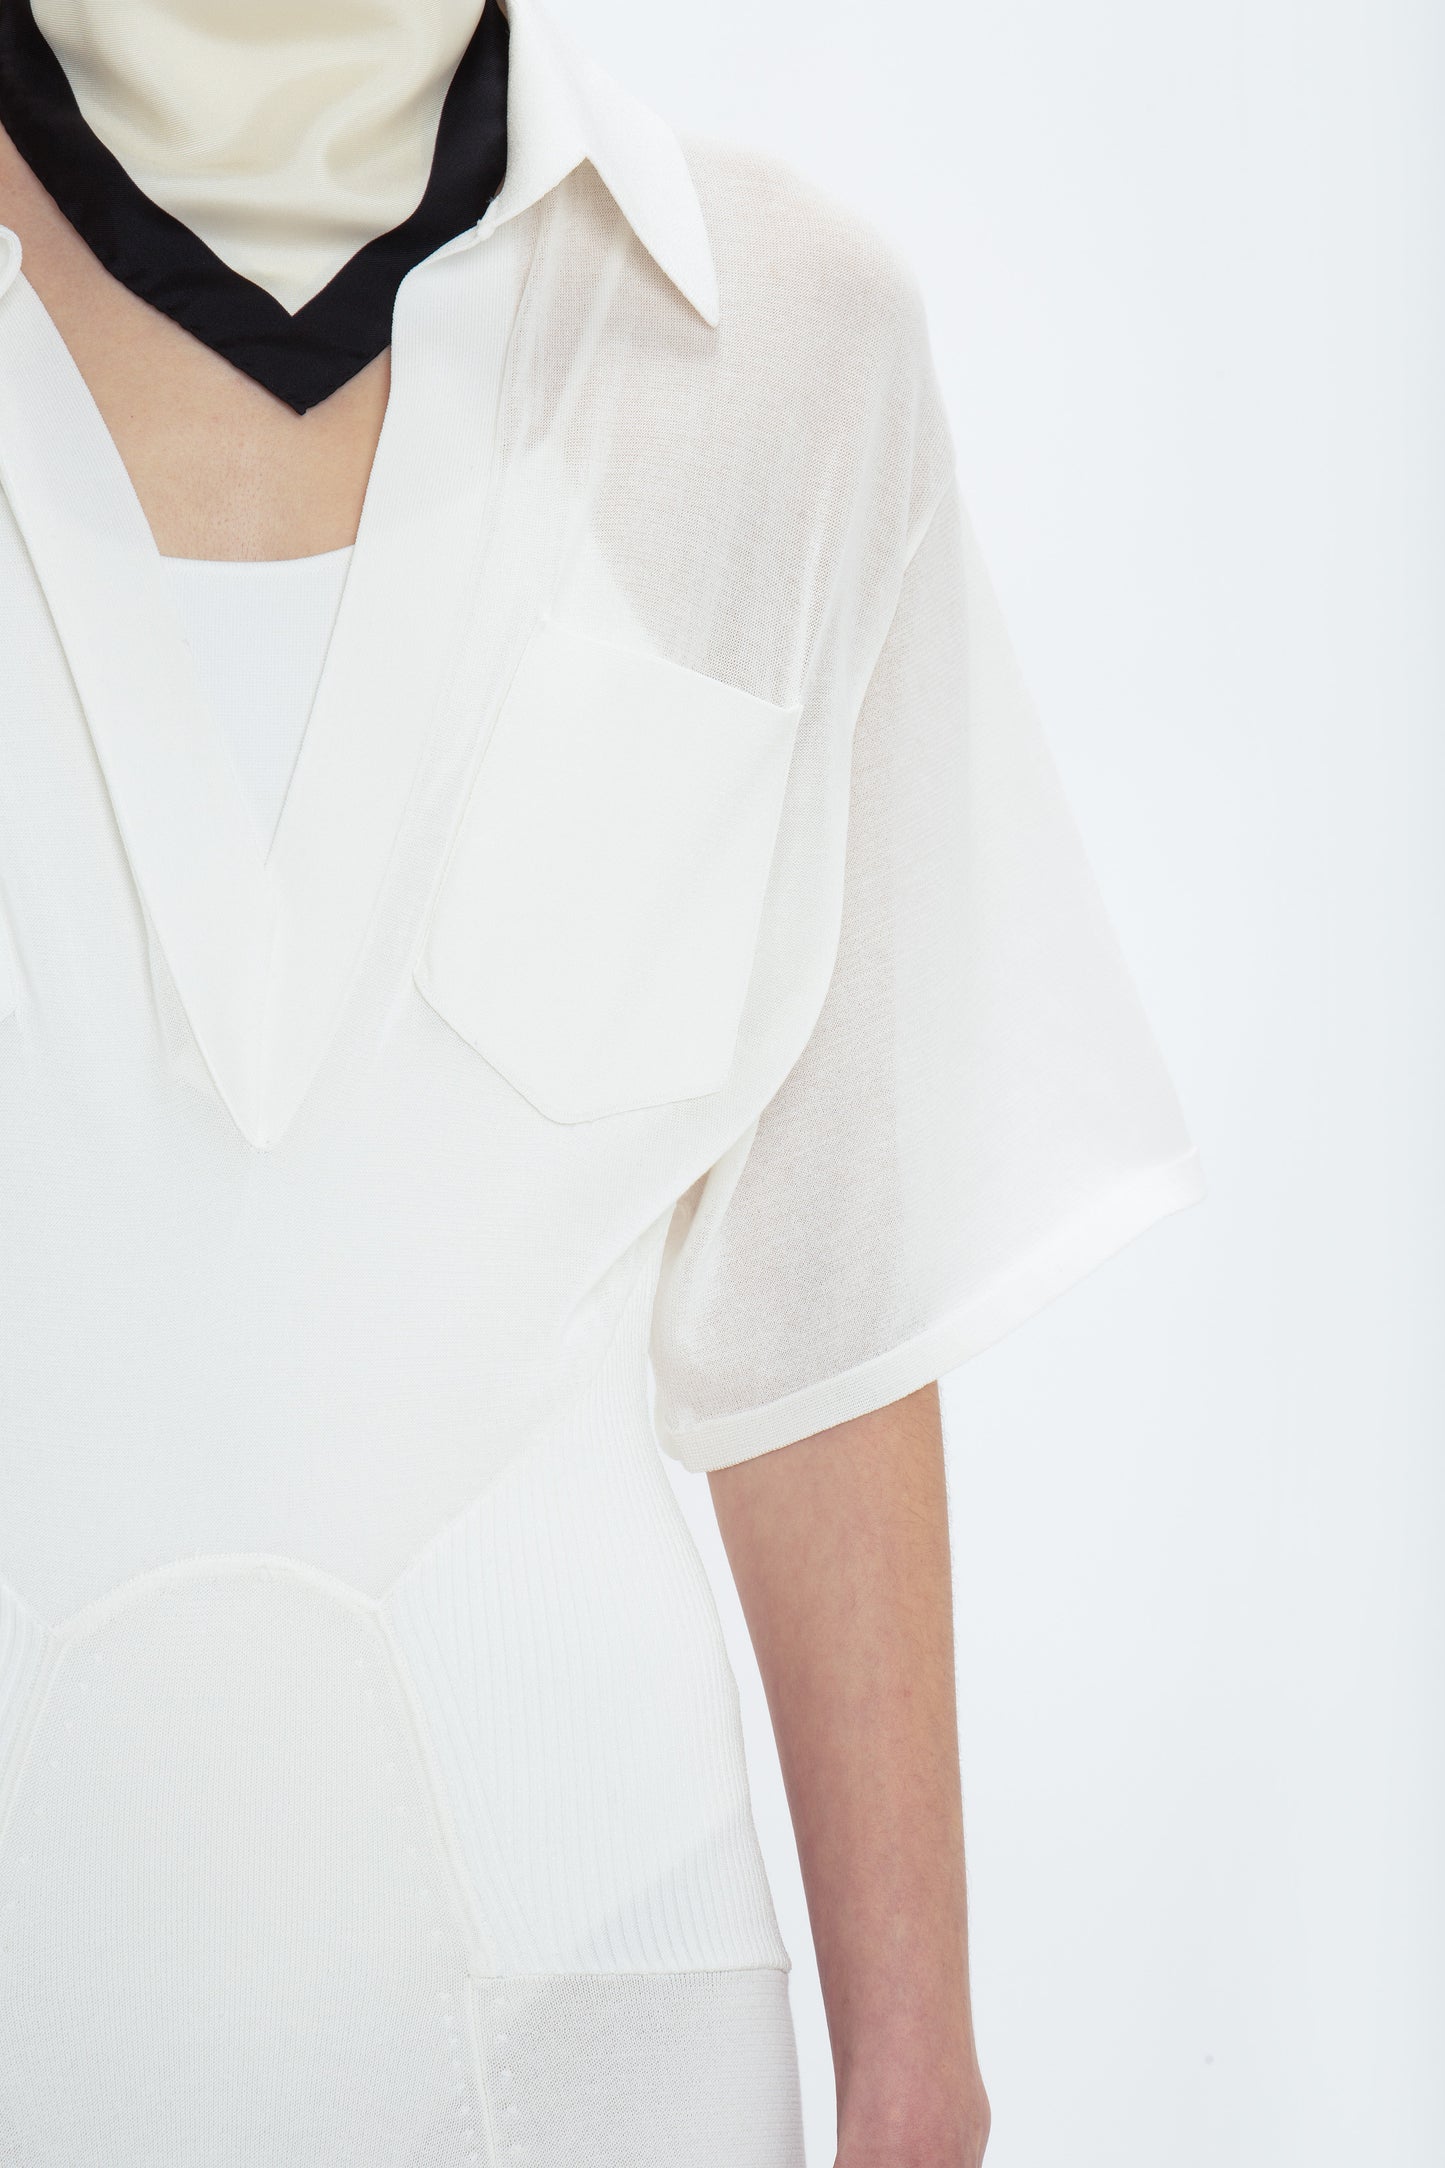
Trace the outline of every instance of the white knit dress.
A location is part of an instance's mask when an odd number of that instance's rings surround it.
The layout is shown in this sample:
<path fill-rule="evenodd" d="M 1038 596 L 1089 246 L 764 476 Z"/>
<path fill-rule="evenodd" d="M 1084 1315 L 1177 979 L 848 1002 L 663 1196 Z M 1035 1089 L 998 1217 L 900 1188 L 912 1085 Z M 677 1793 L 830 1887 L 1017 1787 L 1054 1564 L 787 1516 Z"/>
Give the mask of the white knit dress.
<path fill-rule="evenodd" d="M 268 840 L 119 455 L 5 233 L 0 233 L 0 2164 L 44 2168 L 800 2168 L 797 2083 L 781 1941 L 749 1811 L 736 1693 L 709 1590 L 658 1453 L 717 1469 L 888 1402 L 960 1363 L 1202 1186 L 1197 1157 L 1060 792 L 961 499 L 915 282 L 877 235 L 777 164 L 669 137 L 592 75 L 567 90 L 592 151 L 539 129 L 483 223 L 407 276 L 395 308 L 392 401 L 314 706 Z"/>

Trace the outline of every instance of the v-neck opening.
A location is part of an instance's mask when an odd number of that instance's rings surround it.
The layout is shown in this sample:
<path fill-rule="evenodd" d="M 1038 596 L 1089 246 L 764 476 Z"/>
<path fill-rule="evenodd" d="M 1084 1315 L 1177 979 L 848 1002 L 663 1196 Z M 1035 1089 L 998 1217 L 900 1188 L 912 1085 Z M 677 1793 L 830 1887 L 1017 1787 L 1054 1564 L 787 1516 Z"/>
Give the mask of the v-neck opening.
<path fill-rule="evenodd" d="M 134 880 L 209 1071 L 241 1133 L 260 1148 L 277 1142 L 299 1106 L 334 1034 L 447 681 L 447 671 L 493 522 L 497 436 L 546 221 L 493 217 L 444 245 L 400 285 L 394 321 L 392 379 L 335 627 L 271 841 L 263 851 L 240 778 L 198 681 L 155 535 L 115 440 L 58 328 L 23 273 L 0 289 L 0 477 L 34 564 L 76 684 Z M 450 260 L 485 242 L 484 276 Z"/>
<path fill-rule="evenodd" d="M 39 293 L 26 278 L 22 267 L 16 278 L 43 319 L 78 400 L 89 410 L 94 432 L 103 440 L 105 463 L 111 467 L 117 502 L 125 504 L 134 548 L 154 577 L 149 581 L 167 645 L 185 658 L 182 666 L 192 682 L 191 695 L 197 726 L 215 746 L 233 782 L 237 805 L 254 832 L 241 776 L 235 773 L 225 735 L 190 660 L 182 623 L 164 572 L 165 554 L 113 433 L 79 365 Z M 375 525 L 376 484 L 397 429 L 394 419 L 399 407 L 394 359 L 386 402 L 364 487 L 356 534 L 349 545 L 351 560 L 324 661 L 270 839 L 257 839 L 257 859 L 263 875 L 273 866 L 283 845 L 295 784 L 317 716 L 326 703 L 328 674 L 340 644 L 349 636 L 347 601 L 355 583 L 354 574 Z"/>

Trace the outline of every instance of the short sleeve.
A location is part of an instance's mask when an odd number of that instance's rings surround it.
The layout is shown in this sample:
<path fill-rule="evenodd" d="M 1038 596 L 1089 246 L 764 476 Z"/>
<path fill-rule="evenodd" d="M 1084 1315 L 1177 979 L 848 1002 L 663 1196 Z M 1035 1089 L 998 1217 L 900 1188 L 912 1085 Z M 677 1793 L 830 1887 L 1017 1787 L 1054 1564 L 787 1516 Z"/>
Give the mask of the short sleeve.
<path fill-rule="evenodd" d="M 953 473 L 911 543 L 888 628 L 852 730 L 841 921 L 827 993 L 804 1048 L 754 1123 L 676 1208 L 668 1232 L 653 1321 L 654 1412 L 660 1444 L 691 1469 L 718 1469 L 886 1404 L 965 1363 L 1160 1218 L 1205 1194 L 1198 1152 L 1110 921 L 1017 660 Z"/>

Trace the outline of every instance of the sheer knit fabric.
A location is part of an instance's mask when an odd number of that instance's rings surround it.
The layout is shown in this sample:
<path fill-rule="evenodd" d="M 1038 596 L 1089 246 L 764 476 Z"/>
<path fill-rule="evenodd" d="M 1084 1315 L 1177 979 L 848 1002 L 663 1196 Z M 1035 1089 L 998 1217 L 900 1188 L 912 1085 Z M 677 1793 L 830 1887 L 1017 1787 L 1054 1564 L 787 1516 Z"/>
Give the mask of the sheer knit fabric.
<path fill-rule="evenodd" d="M 773 160 L 666 132 L 515 0 L 509 180 L 480 226 L 410 273 L 397 296 L 388 418 L 319 686 L 269 848 L 264 848 L 123 466 L 6 234 L 0 242 L 0 1766 L 0 2161 L 30 2168 L 577 2168 L 801 2168 L 797 2087 L 782 1945 L 749 1807 L 737 1698 L 709 1588 L 658 1454 L 716 1468 L 880 1405 L 968 1357 L 1202 1187 L 1196 1151 L 1058 787 L 962 499 L 915 280 L 877 233 Z"/>

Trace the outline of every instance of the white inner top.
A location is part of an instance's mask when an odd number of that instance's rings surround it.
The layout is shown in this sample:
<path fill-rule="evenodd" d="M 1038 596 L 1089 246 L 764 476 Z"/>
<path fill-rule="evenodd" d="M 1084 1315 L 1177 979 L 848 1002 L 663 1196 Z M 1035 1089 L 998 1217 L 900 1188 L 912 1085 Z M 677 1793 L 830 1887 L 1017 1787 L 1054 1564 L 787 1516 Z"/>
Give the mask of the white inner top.
<path fill-rule="evenodd" d="M 320 681 L 352 555 L 350 545 L 325 553 L 282 560 L 236 561 L 166 557 L 165 563 L 210 714 L 223 733 L 249 797 L 263 847 L 270 845 Z"/>

